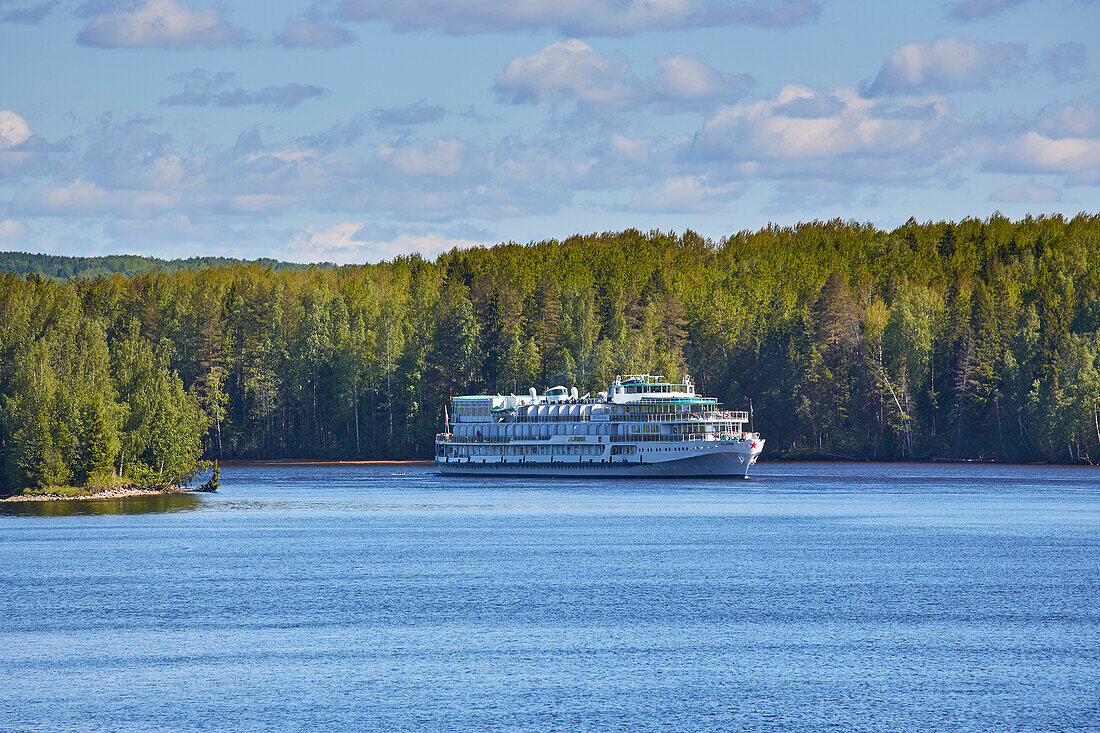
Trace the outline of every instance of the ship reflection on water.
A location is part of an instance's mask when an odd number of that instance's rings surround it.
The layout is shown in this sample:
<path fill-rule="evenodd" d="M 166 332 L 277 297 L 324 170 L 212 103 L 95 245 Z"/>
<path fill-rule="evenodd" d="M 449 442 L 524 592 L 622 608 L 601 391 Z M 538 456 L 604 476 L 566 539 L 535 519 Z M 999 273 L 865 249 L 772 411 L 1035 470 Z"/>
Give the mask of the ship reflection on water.
<path fill-rule="evenodd" d="M 82 500 L 60 500 L 5 502 L 0 503 L 0 516 L 26 516 L 49 517 L 101 515 L 127 515 L 165 513 L 194 510 L 202 504 L 202 499 L 194 494 L 177 493 L 134 496 L 114 499 Z"/>

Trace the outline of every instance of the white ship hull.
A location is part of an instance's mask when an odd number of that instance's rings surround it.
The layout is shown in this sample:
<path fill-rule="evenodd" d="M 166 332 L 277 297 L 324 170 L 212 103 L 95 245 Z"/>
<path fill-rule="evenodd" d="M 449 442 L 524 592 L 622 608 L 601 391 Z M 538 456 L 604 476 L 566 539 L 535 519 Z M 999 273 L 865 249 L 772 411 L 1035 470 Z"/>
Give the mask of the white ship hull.
<path fill-rule="evenodd" d="M 753 441 L 703 441 L 696 445 L 668 449 L 672 456 L 666 457 L 659 452 L 665 448 L 658 444 L 653 446 L 648 456 L 645 452 L 635 456 L 610 459 L 560 458 L 552 462 L 542 460 L 502 458 L 436 459 L 436 465 L 442 474 L 468 475 L 571 477 L 729 477 L 744 478 L 762 450 L 764 441 L 760 439 Z"/>
<path fill-rule="evenodd" d="M 630 375 L 625 379 L 618 376 L 607 391 L 591 397 L 558 385 L 539 396 L 533 388 L 527 396 L 469 395 L 452 398 L 453 426 L 448 413 L 444 415 L 447 432 L 436 435 L 435 463 L 441 473 L 491 476 L 618 477 L 745 477 L 763 448 L 764 439 L 744 426 L 751 423 L 751 412 L 722 410 L 714 398 L 699 396 L 687 375 L 679 385 L 648 375 Z"/>

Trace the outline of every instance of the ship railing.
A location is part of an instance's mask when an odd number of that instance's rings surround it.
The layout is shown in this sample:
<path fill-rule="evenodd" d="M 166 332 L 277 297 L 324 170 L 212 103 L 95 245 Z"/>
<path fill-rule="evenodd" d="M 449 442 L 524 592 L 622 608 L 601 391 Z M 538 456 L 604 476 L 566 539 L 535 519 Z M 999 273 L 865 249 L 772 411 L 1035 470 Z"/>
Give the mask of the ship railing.
<path fill-rule="evenodd" d="M 688 442 L 726 440 L 760 440 L 760 433 L 734 430 L 720 430 L 707 432 L 679 434 L 629 434 L 625 435 L 605 434 L 577 434 L 569 437 L 588 438 L 589 445 L 595 437 L 597 443 L 644 442 Z M 447 442 L 453 444 L 468 444 L 479 445 L 506 444 L 515 442 L 550 441 L 555 437 L 562 437 L 562 435 L 548 436 L 541 435 L 523 436 L 462 436 L 456 437 L 451 433 L 440 433 L 436 435 L 436 442 Z"/>
<path fill-rule="evenodd" d="M 739 441 L 751 440 L 760 436 L 747 432 L 741 433 L 735 432 L 711 433 L 704 433 L 681 435 L 644 434 L 610 436 L 610 442 L 615 443 L 648 442 L 660 442 L 667 443 L 690 442 Z"/>
<path fill-rule="evenodd" d="M 523 416 L 516 416 L 513 422 L 524 423 L 543 423 L 566 422 L 578 423 L 583 422 L 587 423 L 592 421 L 589 415 L 572 416 L 568 415 L 562 415 L 560 416 L 537 416 L 533 417 Z"/>
<path fill-rule="evenodd" d="M 721 421 L 737 423 L 749 423 L 748 413 L 744 411 L 704 411 L 689 413 L 649 413 L 610 415 L 609 422 L 684 422 Z M 532 416 L 518 415 L 513 418 L 509 417 L 498 421 L 529 424 L 540 423 L 583 423 L 596 422 L 588 415 Z"/>
<path fill-rule="evenodd" d="M 749 422 L 747 412 L 734 411 L 730 412 L 715 411 L 700 413 L 651 413 L 616 415 L 612 417 L 611 422 L 727 422 L 743 424 Z"/>
<path fill-rule="evenodd" d="M 659 434 L 611 435 L 600 435 L 598 441 L 585 441 L 584 445 L 597 445 L 605 443 L 613 443 L 657 442 L 670 443 L 717 441 L 739 441 L 759 439 L 759 434 L 755 433 L 731 431 L 699 433 L 677 435 Z M 465 436 L 454 438 L 439 438 L 451 444 L 476 445 L 500 445 L 514 443 L 549 442 L 551 437 L 543 436 Z M 591 439 L 598 436 L 585 436 Z M 575 446 L 582 443 L 570 443 Z"/>

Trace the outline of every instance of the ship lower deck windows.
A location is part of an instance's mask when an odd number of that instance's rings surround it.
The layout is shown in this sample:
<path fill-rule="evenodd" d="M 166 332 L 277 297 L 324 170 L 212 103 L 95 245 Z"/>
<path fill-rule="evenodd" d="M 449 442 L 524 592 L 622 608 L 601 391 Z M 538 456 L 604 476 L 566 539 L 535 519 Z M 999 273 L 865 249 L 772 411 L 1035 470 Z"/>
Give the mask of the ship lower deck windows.
<path fill-rule="evenodd" d="M 539 456 L 547 458 L 592 457 L 604 455 L 605 444 L 559 444 L 536 446 L 527 445 L 487 444 L 468 444 L 458 443 L 445 445 L 441 444 L 437 447 L 437 455 L 460 458 L 525 458 L 529 456 Z"/>

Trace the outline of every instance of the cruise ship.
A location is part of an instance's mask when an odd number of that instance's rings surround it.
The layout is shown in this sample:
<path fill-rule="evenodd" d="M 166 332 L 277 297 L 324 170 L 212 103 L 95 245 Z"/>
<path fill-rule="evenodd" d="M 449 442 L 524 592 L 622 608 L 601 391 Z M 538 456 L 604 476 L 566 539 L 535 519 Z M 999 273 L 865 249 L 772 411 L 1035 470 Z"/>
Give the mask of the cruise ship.
<path fill-rule="evenodd" d="M 606 393 L 580 396 L 576 388 L 554 387 L 540 395 L 533 387 L 527 395 L 472 395 L 452 398 L 450 410 L 445 413 L 446 432 L 436 435 L 435 464 L 443 474 L 536 476 L 677 477 L 745 477 L 765 445 L 759 434 L 744 430 L 751 417 L 746 411 L 724 411 L 714 398 L 700 397 L 687 374 L 678 385 L 665 380 L 662 376 L 640 375 L 617 376 Z"/>

